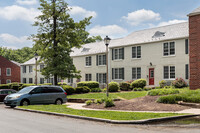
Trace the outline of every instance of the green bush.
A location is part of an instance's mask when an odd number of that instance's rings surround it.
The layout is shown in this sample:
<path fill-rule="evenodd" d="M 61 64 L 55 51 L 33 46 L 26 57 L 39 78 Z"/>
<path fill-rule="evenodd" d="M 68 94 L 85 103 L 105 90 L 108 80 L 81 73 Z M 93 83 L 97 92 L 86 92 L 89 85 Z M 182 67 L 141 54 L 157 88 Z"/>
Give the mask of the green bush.
<path fill-rule="evenodd" d="M 143 91 L 143 89 L 141 88 L 134 88 L 133 91 Z"/>
<path fill-rule="evenodd" d="M 113 100 L 111 98 L 108 98 L 104 99 L 105 106 L 104 104 L 105 107 L 110 107 L 115 106 Z"/>
<path fill-rule="evenodd" d="M 164 80 L 163 80 L 159 82 L 160 88 L 164 88 L 167 84 L 168 83 Z"/>
<path fill-rule="evenodd" d="M 7 84 L 0 84 L 0 89 L 9 89 L 9 85 Z"/>
<path fill-rule="evenodd" d="M 125 82 L 121 82 L 120 84 L 119 82 L 120 88 L 120 90 L 123 91 L 128 91 L 130 88 L 130 83 Z"/>
<path fill-rule="evenodd" d="M 45 84 L 41 84 L 44 85 L 52 85 L 52 83 L 43 83 Z"/>
<path fill-rule="evenodd" d="M 157 102 L 161 103 L 170 104 L 175 104 L 179 101 L 182 101 L 182 97 L 178 95 L 170 95 L 168 96 L 162 96 L 157 99 Z"/>
<path fill-rule="evenodd" d="M 91 92 L 102 92 L 102 89 L 100 88 L 91 88 L 91 90 L 90 88 Z"/>
<path fill-rule="evenodd" d="M 155 89 L 161 89 L 161 87 L 157 87 L 159 86 L 155 87 Z"/>
<path fill-rule="evenodd" d="M 35 84 L 24 84 L 19 88 L 22 89 L 29 86 L 35 86 Z"/>
<path fill-rule="evenodd" d="M 178 78 L 172 82 L 172 86 L 174 86 L 176 88 L 183 88 L 188 86 L 186 82 L 181 78 Z"/>
<path fill-rule="evenodd" d="M 95 99 L 94 103 L 97 104 L 102 104 L 104 101 L 101 99 Z"/>
<path fill-rule="evenodd" d="M 86 93 L 90 92 L 90 89 L 86 86 L 82 86 L 84 87 L 76 87 L 75 89 L 75 93 L 79 93 L 77 94 L 82 93 Z"/>
<path fill-rule="evenodd" d="M 120 88 L 119 83 L 115 82 L 110 82 L 108 85 L 108 91 L 111 92 L 118 92 L 118 91 Z"/>
<path fill-rule="evenodd" d="M 15 82 L 10 84 L 10 89 L 12 89 L 18 91 L 19 91 L 21 86 L 20 85 L 19 83 Z"/>
<path fill-rule="evenodd" d="M 94 102 L 92 100 L 88 100 L 85 102 L 87 106 L 92 104 Z"/>
<path fill-rule="evenodd" d="M 72 87 L 67 85 L 63 85 L 62 88 L 66 91 L 67 95 L 71 95 L 71 94 L 75 93 L 75 89 Z"/>
<path fill-rule="evenodd" d="M 148 87 L 146 87 L 142 90 L 147 91 L 152 90 L 152 88 Z"/>
<path fill-rule="evenodd" d="M 179 90 L 177 89 L 156 89 L 149 91 L 147 95 L 153 96 L 164 95 L 174 94 L 178 94 L 179 92 Z"/>
<path fill-rule="evenodd" d="M 79 82 L 77 85 L 77 87 L 81 87 L 86 86 L 90 88 L 90 89 L 93 88 L 99 88 L 99 82 L 93 81 L 81 81 L 83 82 Z"/>
<path fill-rule="evenodd" d="M 83 86 L 83 93 L 87 93 L 90 92 L 90 88 L 86 86 Z"/>
<path fill-rule="evenodd" d="M 146 80 L 144 79 L 139 79 L 137 80 L 136 80 L 131 83 L 131 87 L 134 88 L 144 88 L 146 85 Z"/>
<path fill-rule="evenodd" d="M 63 82 L 63 85 L 62 83 L 62 82 L 58 82 L 58 84 L 59 86 L 64 85 L 67 85 L 67 83 Z"/>

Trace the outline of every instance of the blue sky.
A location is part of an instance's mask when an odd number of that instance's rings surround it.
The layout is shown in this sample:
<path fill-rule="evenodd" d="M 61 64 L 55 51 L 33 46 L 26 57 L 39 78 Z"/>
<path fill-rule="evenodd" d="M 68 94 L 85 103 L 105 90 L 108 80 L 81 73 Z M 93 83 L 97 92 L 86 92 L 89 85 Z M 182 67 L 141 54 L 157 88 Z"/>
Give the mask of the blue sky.
<path fill-rule="evenodd" d="M 93 16 L 91 25 L 87 27 L 87 31 L 92 35 L 101 35 L 103 39 L 107 35 L 113 39 L 123 37 L 135 31 L 154 27 L 183 22 L 188 20 L 187 15 L 196 8 L 200 6 L 200 1 L 196 0 L 66 0 L 66 1 L 72 9 L 70 12 L 71 16 L 77 21 L 89 16 Z M 0 0 L 0 46 L 17 49 L 27 46 L 32 47 L 33 43 L 27 39 L 31 34 L 35 34 L 38 28 L 31 26 L 34 22 L 34 17 L 41 13 L 36 9 L 39 5 L 39 0 Z"/>

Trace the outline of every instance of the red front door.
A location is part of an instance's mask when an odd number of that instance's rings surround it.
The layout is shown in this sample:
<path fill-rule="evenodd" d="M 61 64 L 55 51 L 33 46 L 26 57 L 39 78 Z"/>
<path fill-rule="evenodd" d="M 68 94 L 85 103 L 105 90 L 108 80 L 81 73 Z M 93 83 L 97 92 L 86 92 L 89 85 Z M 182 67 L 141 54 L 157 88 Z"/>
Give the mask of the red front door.
<path fill-rule="evenodd" d="M 149 68 L 149 85 L 154 85 L 154 68 Z"/>

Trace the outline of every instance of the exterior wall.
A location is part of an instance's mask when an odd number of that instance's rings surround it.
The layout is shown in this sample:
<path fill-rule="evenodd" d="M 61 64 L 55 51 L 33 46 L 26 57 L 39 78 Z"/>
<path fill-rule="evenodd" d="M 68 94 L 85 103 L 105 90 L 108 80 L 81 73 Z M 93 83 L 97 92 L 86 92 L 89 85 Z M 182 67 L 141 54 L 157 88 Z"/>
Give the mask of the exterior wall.
<path fill-rule="evenodd" d="M 195 89 L 200 88 L 200 68 L 199 70 L 200 64 L 200 37 L 199 39 L 200 33 L 200 14 L 192 16 L 189 16 L 189 32 L 190 50 L 190 89 Z"/>
<path fill-rule="evenodd" d="M 1 56 L 0 57 L 0 63 L 1 73 L 0 78 L 1 82 L 0 84 L 6 84 L 6 80 L 11 80 L 11 82 L 20 82 L 20 66 L 17 65 L 12 62 Z M 6 76 L 6 68 L 11 68 L 11 76 Z"/>
<path fill-rule="evenodd" d="M 117 82 L 128 81 L 132 80 L 132 67 L 141 67 L 141 78 L 143 78 L 147 80 L 147 85 L 149 85 L 149 68 L 154 68 L 154 85 L 157 86 L 159 85 L 159 81 L 163 80 L 164 75 L 163 72 L 163 67 L 166 66 L 171 65 L 175 66 L 175 70 L 176 78 L 182 77 L 180 78 L 182 78 L 188 82 L 189 81 L 185 79 L 185 65 L 190 63 L 189 62 L 189 57 L 185 52 L 185 39 L 181 39 L 177 40 L 171 40 L 168 42 L 174 41 L 175 43 L 175 55 L 173 56 L 163 56 L 163 43 L 165 42 L 160 42 L 148 44 L 136 45 L 132 45 L 135 46 L 141 46 L 141 58 L 139 59 L 132 59 L 132 46 L 128 46 L 124 48 L 124 60 L 111 60 L 110 65 L 111 68 L 119 68 L 123 67 L 125 72 L 124 73 L 125 80 L 112 80 Z M 150 66 L 150 61 L 152 64 L 152 66 Z M 110 57 L 112 53 L 110 51 Z M 169 41 L 164 41 L 167 42 Z"/>

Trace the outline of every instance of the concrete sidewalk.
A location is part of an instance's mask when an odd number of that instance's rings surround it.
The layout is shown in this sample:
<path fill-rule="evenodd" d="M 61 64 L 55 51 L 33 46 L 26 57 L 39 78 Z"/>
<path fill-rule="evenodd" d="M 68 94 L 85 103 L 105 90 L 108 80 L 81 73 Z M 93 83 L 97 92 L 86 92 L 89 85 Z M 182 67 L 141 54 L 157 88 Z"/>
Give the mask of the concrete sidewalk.
<path fill-rule="evenodd" d="M 180 111 L 133 111 L 119 110 L 107 110 L 110 111 L 114 111 L 129 112 L 146 112 L 161 113 L 184 113 L 195 114 L 199 114 L 200 116 L 200 109 L 194 108 L 190 108 L 192 109 L 187 109 Z M 87 104 L 83 103 L 70 103 L 72 102 L 68 103 L 70 102 L 66 103 L 66 106 L 67 104 L 69 108 L 75 109 L 90 110 L 105 110 L 103 109 L 93 109 L 82 107 Z"/>

